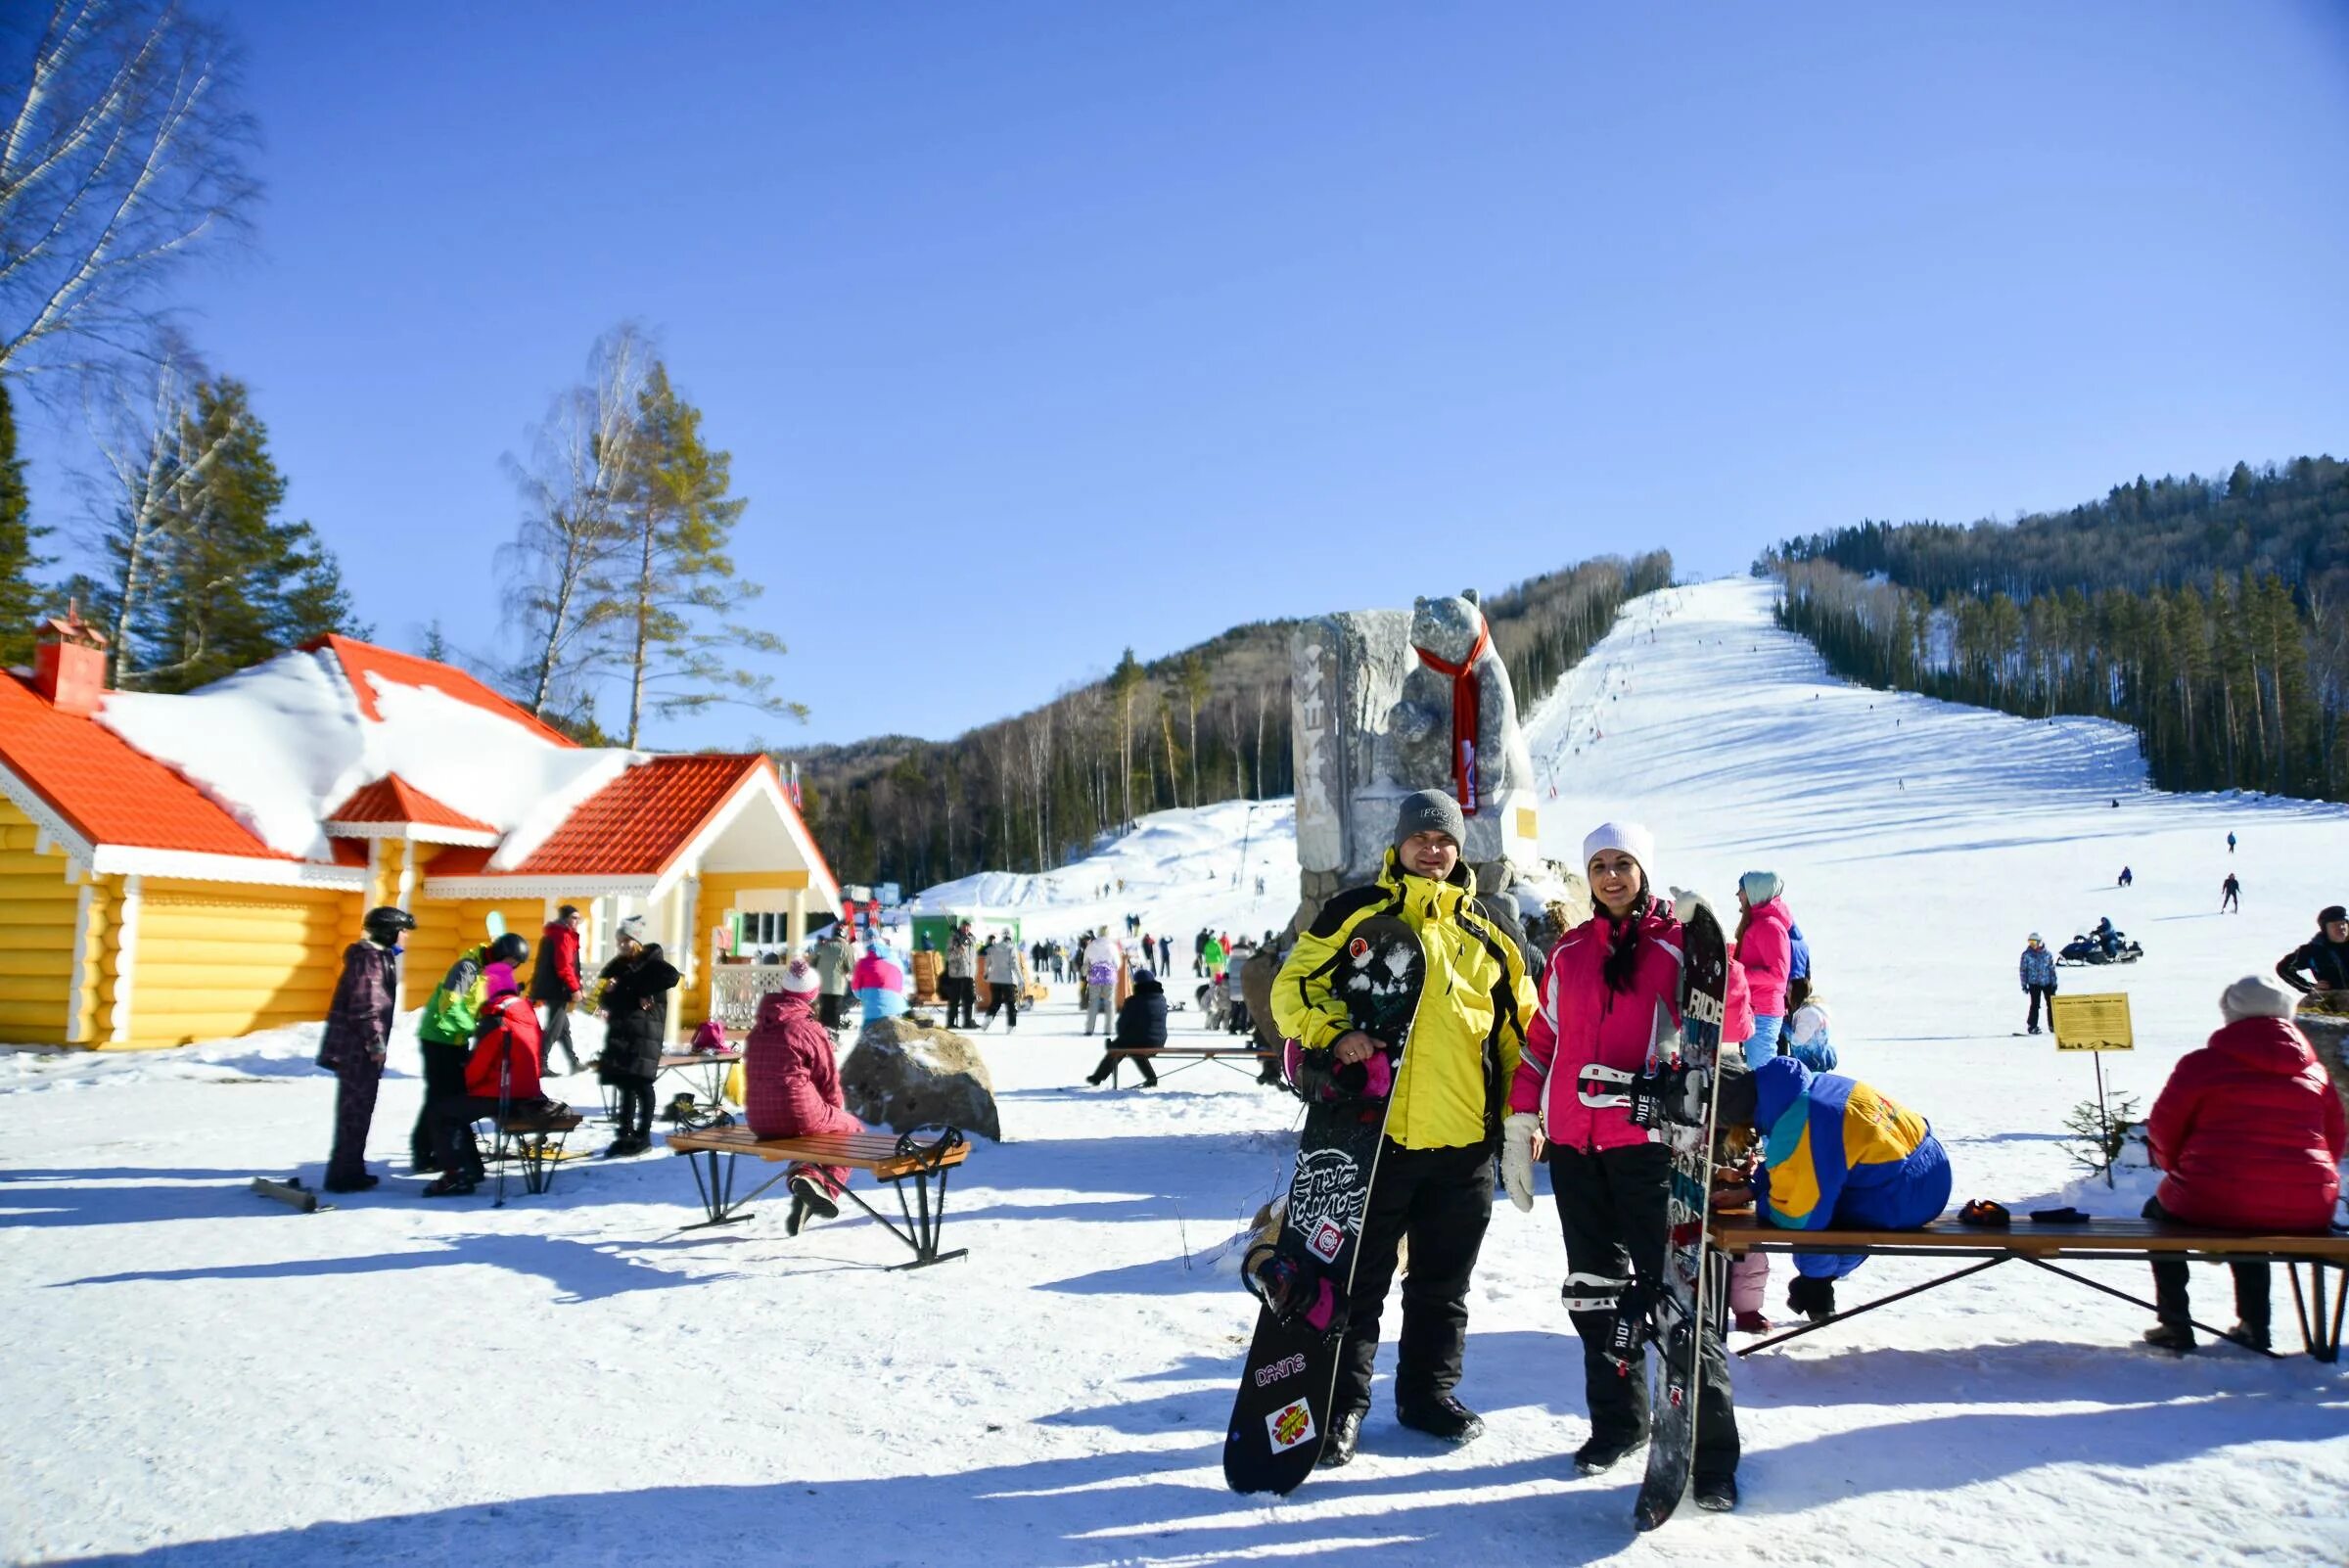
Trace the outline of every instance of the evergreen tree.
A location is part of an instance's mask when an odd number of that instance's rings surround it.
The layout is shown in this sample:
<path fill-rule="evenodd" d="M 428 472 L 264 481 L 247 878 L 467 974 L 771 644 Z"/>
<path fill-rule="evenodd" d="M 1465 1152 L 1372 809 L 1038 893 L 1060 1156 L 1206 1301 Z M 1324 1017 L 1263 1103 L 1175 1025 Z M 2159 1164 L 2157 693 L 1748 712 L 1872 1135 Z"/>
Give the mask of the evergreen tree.
<path fill-rule="evenodd" d="M 4 381 L 0 381 L 0 668 L 28 664 L 31 658 L 40 594 L 32 578 L 35 572 L 52 561 L 35 553 L 39 540 L 51 530 L 33 523 L 18 446 L 10 394 Z"/>
<path fill-rule="evenodd" d="M 730 452 L 709 446 L 701 432 L 702 412 L 677 393 L 664 364 L 655 360 L 644 377 L 631 440 L 637 445 L 620 511 L 626 523 L 627 538 L 617 554 L 617 575 L 598 583 L 611 608 L 593 619 L 610 627 L 625 663 L 629 691 L 625 746 L 638 745 L 647 708 L 665 717 L 728 703 L 805 719 L 806 707 L 773 695 L 769 676 L 743 668 L 732 659 L 744 651 L 778 656 L 787 650 L 778 636 L 731 619 L 764 590 L 740 578 L 727 547 L 748 499 L 731 495 Z"/>

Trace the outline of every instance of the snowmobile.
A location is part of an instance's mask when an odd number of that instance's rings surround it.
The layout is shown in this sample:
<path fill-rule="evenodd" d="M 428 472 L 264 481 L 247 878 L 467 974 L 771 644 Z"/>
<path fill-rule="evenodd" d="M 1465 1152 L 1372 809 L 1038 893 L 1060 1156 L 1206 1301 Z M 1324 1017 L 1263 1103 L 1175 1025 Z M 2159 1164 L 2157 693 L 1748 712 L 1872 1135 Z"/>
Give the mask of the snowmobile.
<path fill-rule="evenodd" d="M 2060 949 L 2055 962 L 2062 966 L 2096 966 L 2137 962 L 2142 955 L 2142 945 L 2115 930 L 2115 946 L 2109 953 L 2093 935 L 2078 935 Z"/>

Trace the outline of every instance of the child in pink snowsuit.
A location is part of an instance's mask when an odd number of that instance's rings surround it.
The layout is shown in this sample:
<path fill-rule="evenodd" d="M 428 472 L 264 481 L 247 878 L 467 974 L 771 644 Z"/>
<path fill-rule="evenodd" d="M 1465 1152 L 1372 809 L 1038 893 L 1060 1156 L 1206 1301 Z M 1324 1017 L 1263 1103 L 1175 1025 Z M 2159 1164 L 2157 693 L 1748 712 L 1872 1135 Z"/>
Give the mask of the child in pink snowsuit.
<path fill-rule="evenodd" d="M 1734 1261 L 1729 1268 L 1728 1297 L 1734 1327 L 1741 1332 L 1764 1332 L 1771 1326 L 1763 1311 L 1769 1276 L 1769 1256 L 1755 1250 Z M 1728 965 L 1721 1053 L 1725 1056 L 1752 1038 L 1756 1027 L 1756 1013 L 1744 965 L 1736 959 L 1733 945 L 1732 959 Z"/>
<path fill-rule="evenodd" d="M 831 1038 L 811 1010 L 820 986 L 818 972 L 804 958 L 794 958 L 786 969 L 780 990 L 761 998 L 759 1018 L 744 1045 L 746 1120 L 753 1133 L 761 1138 L 861 1132 L 864 1125 L 845 1108 Z M 795 1163 L 787 1176 L 795 1200 L 786 1230 L 796 1236 L 810 1214 L 828 1220 L 838 1215 L 837 1196 L 848 1184 L 848 1168 Z"/>

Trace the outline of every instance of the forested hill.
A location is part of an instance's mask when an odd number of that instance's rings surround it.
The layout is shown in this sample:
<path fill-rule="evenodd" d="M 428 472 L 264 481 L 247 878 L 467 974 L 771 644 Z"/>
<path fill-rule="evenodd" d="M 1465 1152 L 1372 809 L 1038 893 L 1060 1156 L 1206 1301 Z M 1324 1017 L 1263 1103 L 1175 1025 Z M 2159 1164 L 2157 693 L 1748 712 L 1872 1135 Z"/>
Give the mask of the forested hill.
<path fill-rule="evenodd" d="M 982 869 L 1045 870 L 1064 864 L 1102 834 L 1151 810 L 1240 798 L 1272 798 L 1292 792 L 1289 638 L 1293 622 L 1246 623 L 1154 663 L 1143 663 L 1128 648 L 1108 676 L 1072 686 L 1043 706 L 939 743 L 900 736 L 776 752 L 778 761 L 799 765 L 806 815 L 825 853 L 846 876 L 921 887 Z M 1630 562 L 1610 556 L 1536 577 L 1485 598 L 1484 609 L 1523 709 L 1539 701 L 1607 629 L 1625 600 L 1670 583 L 1672 558 L 1660 550 Z"/>
<path fill-rule="evenodd" d="M 2095 503 L 2004 524 L 1868 523 L 1784 543 L 1756 564 L 1787 584 L 1779 620 L 1811 640 L 1840 674 L 1873 685 L 1913 690 L 2030 716 L 2083 713 L 2124 720 L 2138 731 L 2154 782 L 2168 789 L 2251 789 L 2330 801 L 2349 798 L 2349 465 L 2326 456 L 2258 469 L 2239 462 L 2227 478 L 2139 479 Z"/>

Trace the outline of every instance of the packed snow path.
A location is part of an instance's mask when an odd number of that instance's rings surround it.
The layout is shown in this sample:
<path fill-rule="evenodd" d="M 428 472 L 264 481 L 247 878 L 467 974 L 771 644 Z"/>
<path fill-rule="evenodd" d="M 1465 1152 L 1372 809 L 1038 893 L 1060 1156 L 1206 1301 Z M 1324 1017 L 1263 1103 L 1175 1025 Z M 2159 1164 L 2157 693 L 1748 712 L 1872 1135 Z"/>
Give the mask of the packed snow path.
<path fill-rule="evenodd" d="M 970 1257 L 912 1274 L 881 1273 L 904 1249 L 860 1216 L 786 1239 L 778 1201 L 742 1227 L 679 1234 L 697 1215 L 683 1163 L 662 1157 L 564 1169 L 548 1197 L 425 1203 L 406 1176 L 304 1219 L 244 1190 L 255 1172 L 319 1174 L 333 1095 L 306 1030 L 143 1058 L 0 1058 L 0 1291 L 12 1327 L 0 1420 L 12 1465 L 0 1547 L 12 1561 L 80 1558 L 177 1565 L 356 1561 L 873 1563 L 1194 1563 L 1293 1556 L 1387 1564 L 2349 1561 L 2349 1369 L 2216 1350 L 2180 1363 L 2131 1348 L 2144 1314 L 2013 1266 L 1737 1364 L 1744 1507 L 1631 1537 L 1637 1467 L 1585 1481 L 1567 1459 L 1584 1435 L 1578 1347 L 1555 1297 L 1564 1263 L 1552 1211 L 1497 1208 L 1478 1272 L 1463 1397 L 1492 1422 L 1480 1443 L 1449 1453 L 1394 1424 L 1383 1370 L 1360 1459 L 1268 1507 L 1221 1489 L 1219 1443 L 1252 1306 L 1230 1273 L 1236 1228 L 1284 1180 L 1291 1104 L 1214 1065 L 1146 1090 L 1072 1090 L 1098 1056 L 1066 998 L 984 1038 L 1011 1142 L 982 1146 L 955 1178 L 946 1237 Z M 2015 954 L 2032 928 L 2058 942 L 2107 911 L 2148 947 L 2136 969 L 2063 972 L 2066 988 L 2128 990 L 2142 1046 L 2105 1064 L 2120 1090 L 2144 1097 L 2215 1023 L 2219 987 L 2305 937 L 2316 907 L 2341 898 L 2349 819 L 2336 809 L 2147 792 L 2126 733 L 2092 722 L 2036 723 L 1836 685 L 1803 645 L 1769 627 L 1765 589 L 1732 581 L 1643 598 L 1533 722 L 1546 843 L 1566 860 L 1601 815 L 1639 814 L 1657 830 L 1664 880 L 1727 900 L 1737 871 L 1775 868 L 1813 945 L 1846 1067 L 1927 1114 L 1954 1152 L 1958 1195 L 2133 1213 L 2147 1183 L 2077 1184 L 2055 1136 L 2063 1112 L 2091 1092 L 2090 1067 L 2020 1029 Z M 1183 945 L 1201 922 L 1256 930 L 1285 918 L 1284 868 L 1260 903 L 1217 809 L 1165 814 L 1047 888 L 990 888 L 1040 936 L 1136 912 Z M 418 1087 L 405 1048 L 374 1123 L 377 1170 L 401 1169 Z M 1852 1301 L 1926 1277 L 1930 1266 L 1877 1261 L 1844 1287 Z M 2227 1320 L 2225 1272 L 2196 1268 L 2200 1314 Z M 2244 915 L 2214 913 L 2227 869 L 2244 880 Z M 1269 866 L 1294 864 L 1285 826 L 1261 846 Z M 2142 1268 L 2090 1268 L 2136 1291 Z"/>

